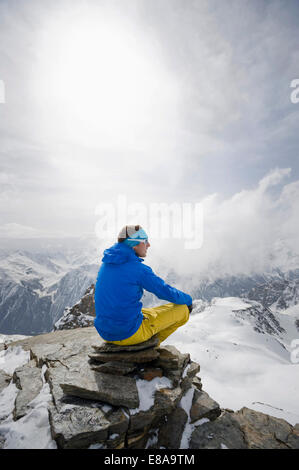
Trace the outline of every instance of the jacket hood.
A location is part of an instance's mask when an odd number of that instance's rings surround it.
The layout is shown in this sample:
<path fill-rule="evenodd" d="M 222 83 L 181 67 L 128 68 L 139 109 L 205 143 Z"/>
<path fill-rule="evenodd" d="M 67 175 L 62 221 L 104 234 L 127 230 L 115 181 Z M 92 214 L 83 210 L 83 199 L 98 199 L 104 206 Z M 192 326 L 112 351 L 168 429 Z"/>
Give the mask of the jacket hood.
<path fill-rule="evenodd" d="M 123 243 L 116 243 L 111 247 L 104 250 L 104 255 L 102 259 L 102 263 L 113 264 L 121 264 L 125 263 L 129 261 L 138 261 L 143 262 L 144 260 L 139 257 L 132 248 Z"/>

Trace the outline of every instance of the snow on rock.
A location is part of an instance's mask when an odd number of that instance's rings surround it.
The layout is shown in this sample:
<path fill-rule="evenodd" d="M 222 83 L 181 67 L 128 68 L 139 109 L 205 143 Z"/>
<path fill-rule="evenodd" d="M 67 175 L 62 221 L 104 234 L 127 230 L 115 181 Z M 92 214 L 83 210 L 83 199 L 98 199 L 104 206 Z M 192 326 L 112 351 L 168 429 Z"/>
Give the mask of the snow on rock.
<path fill-rule="evenodd" d="M 180 376 L 175 387 L 170 374 L 147 381 L 136 377 L 139 400 L 139 406 L 126 412 L 123 406 L 119 407 L 107 402 L 63 395 L 59 384 L 64 381 L 65 373 L 74 374 L 79 378 L 89 367 L 87 358 L 91 345 L 102 341 L 93 327 L 78 328 L 41 335 L 25 341 L 26 351 L 21 350 L 22 341 L 0 352 L 0 359 L 4 359 L 6 370 L 11 374 L 16 367 L 22 367 L 29 359 L 29 348 L 33 351 L 37 364 L 48 363 L 47 382 L 44 381 L 46 369 L 42 369 L 43 386 L 38 396 L 31 400 L 27 414 L 14 422 L 12 416 L 15 398 L 18 392 L 14 382 L 5 387 L 0 395 L 0 447 L 9 448 L 53 448 L 60 447 L 113 448 L 126 445 L 130 448 L 194 448 L 248 448 L 248 443 L 244 441 L 244 432 L 251 438 L 257 436 L 254 445 L 299 448 L 299 425 L 299 412 L 298 403 L 299 385 L 298 364 L 292 363 L 290 356 L 290 343 L 299 336 L 295 326 L 293 310 L 282 314 L 268 310 L 256 300 L 228 297 L 214 299 L 204 305 L 200 301 L 190 317 L 188 323 L 171 335 L 161 346 L 174 345 L 169 351 L 179 359 L 184 352 L 200 365 L 201 377 L 205 388 L 213 398 L 202 391 L 194 368 L 189 360 L 181 365 Z M 269 435 L 267 422 L 271 424 L 271 429 L 279 429 L 279 440 L 274 435 Z M 86 440 L 82 439 L 81 427 L 88 428 Z M 162 407 L 165 411 L 164 420 L 157 422 Z M 260 427 L 255 428 L 256 421 Z"/>
<path fill-rule="evenodd" d="M 172 385 L 171 381 L 165 377 L 156 377 L 150 381 L 140 379 L 136 380 L 136 382 L 139 398 L 140 403 L 139 407 L 134 409 L 130 409 L 130 414 L 135 414 L 141 411 L 145 411 L 150 409 L 154 405 L 155 393 L 158 390 L 162 388 L 170 388 Z"/>
<path fill-rule="evenodd" d="M 180 447 L 180 449 L 185 449 L 189 448 L 189 440 L 192 433 L 193 427 L 190 422 L 190 409 L 191 409 L 194 392 L 194 388 L 190 388 L 187 392 L 182 398 L 180 402 L 179 406 L 184 409 L 188 417 L 188 418 L 182 437 Z"/>
<path fill-rule="evenodd" d="M 44 376 L 47 368 L 43 366 L 41 371 L 41 375 L 43 382 L 43 386 L 38 396 L 29 403 L 30 411 L 23 417 L 16 421 L 13 420 L 12 412 L 0 425 L 0 435 L 4 436 L 5 440 L 3 448 L 6 449 L 56 449 L 57 447 L 51 436 L 48 413 L 48 403 L 52 398 L 50 391 L 49 385 L 45 380 Z M 18 391 L 13 383 L 3 393 L 3 404 L 6 402 L 7 409 L 12 410 L 12 405 Z M 0 401 L 1 404 L 1 396 Z"/>
<path fill-rule="evenodd" d="M 11 382 L 8 386 L 4 388 L 0 394 L 0 423 L 4 421 L 10 414 L 12 414 L 16 397 L 18 392 L 18 390 L 15 384 Z M 3 428 L 1 433 L 1 425 L 0 427 L 0 435 L 1 435 L 3 431 L 4 433 Z"/>
<path fill-rule="evenodd" d="M 21 335 L 8 335 L 0 334 L 0 344 L 9 344 L 11 342 L 23 339 L 29 336 Z"/>
<path fill-rule="evenodd" d="M 24 351 L 21 346 L 17 346 L 11 347 L 10 345 L 7 349 L 0 351 L 0 369 L 3 370 L 9 374 L 12 374 L 16 368 L 21 366 L 30 360 L 30 351 Z"/>

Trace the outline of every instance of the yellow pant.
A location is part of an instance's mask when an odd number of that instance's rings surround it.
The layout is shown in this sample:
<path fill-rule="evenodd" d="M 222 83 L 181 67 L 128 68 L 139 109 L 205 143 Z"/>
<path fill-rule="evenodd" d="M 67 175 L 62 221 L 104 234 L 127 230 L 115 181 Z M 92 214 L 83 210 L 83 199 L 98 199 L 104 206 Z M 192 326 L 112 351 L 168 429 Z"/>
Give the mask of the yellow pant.
<path fill-rule="evenodd" d="M 140 343 L 150 339 L 153 335 L 158 334 L 158 336 L 160 343 L 163 341 L 179 327 L 186 323 L 189 319 L 189 309 L 186 304 L 180 305 L 172 303 L 168 303 L 157 307 L 149 308 L 143 308 L 142 311 L 144 318 L 139 328 L 135 334 L 128 338 L 120 341 L 109 341 L 109 343 L 120 345 L 132 345 Z"/>

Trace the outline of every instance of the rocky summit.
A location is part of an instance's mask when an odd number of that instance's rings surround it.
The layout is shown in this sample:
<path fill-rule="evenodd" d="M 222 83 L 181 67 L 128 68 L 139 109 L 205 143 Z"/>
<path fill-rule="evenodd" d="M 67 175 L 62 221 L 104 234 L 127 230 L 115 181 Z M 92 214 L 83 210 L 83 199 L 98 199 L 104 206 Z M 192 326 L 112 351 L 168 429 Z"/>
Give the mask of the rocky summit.
<path fill-rule="evenodd" d="M 15 421 L 26 415 L 32 401 L 40 392 L 43 386 L 42 371 L 51 391 L 51 399 L 48 404 L 48 414 L 52 437 L 60 448 L 156 449 L 251 448 L 299 448 L 299 425 L 292 426 L 283 420 L 245 408 L 236 412 L 225 410 L 203 390 L 199 375 L 200 365 L 192 361 L 189 354 L 183 354 L 173 346 L 159 346 L 156 337 L 135 346 L 119 347 L 112 344 L 104 343 L 93 326 L 82 328 L 66 329 L 23 339 L 10 344 L 9 346 L 21 345 L 23 349 L 30 352 L 30 361 L 16 369 L 12 375 L 0 373 L 0 386 L 3 390 L 12 380 L 18 389 L 13 415 Z"/>

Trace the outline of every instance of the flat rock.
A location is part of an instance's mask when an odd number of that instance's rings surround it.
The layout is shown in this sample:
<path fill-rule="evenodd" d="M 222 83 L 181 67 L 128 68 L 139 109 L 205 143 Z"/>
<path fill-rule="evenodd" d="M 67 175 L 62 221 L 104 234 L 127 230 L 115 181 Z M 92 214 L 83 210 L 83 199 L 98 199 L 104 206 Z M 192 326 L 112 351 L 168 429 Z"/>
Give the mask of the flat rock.
<path fill-rule="evenodd" d="M 196 375 L 200 370 L 200 366 L 198 363 L 191 361 L 185 368 L 182 374 L 182 379 L 180 383 L 181 388 L 185 391 L 189 389 L 191 387 L 193 379 L 194 379 Z"/>
<path fill-rule="evenodd" d="M 104 353 L 88 354 L 89 358 L 94 362 L 108 362 L 115 361 L 119 362 L 138 363 L 144 363 L 153 361 L 159 357 L 159 352 L 155 349 L 147 349 L 134 352 L 124 352 Z"/>
<path fill-rule="evenodd" d="M 200 378 L 196 376 L 192 379 L 192 385 L 198 389 L 198 390 L 202 390 L 202 385 L 201 378 Z"/>
<path fill-rule="evenodd" d="M 242 431 L 240 425 L 231 413 L 224 412 L 221 416 L 214 421 L 205 422 L 197 426 L 193 432 L 189 444 L 189 449 L 219 449 L 223 448 L 236 449 L 244 449 L 248 448 Z"/>
<path fill-rule="evenodd" d="M 88 372 L 90 373 L 80 374 L 76 373 L 66 374 L 64 382 L 59 384 L 65 394 L 90 399 L 103 401 L 112 405 L 119 406 L 125 406 L 131 408 L 137 408 L 139 405 L 139 397 L 136 382 L 133 378 L 123 376 L 119 376 L 93 371 Z"/>
<path fill-rule="evenodd" d="M 31 358 L 35 359 L 36 363 L 40 368 L 44 363 L 48 366 L 55 366 L 55 362 L 59 363 L 63 365 L 69 358 L 78 356 L 85 352 L 86 354 L 90 351 L 90 347 L 88 343 L 78 341 L 73 344 L 69 343 L 63 344 L 41 344 L 33 345 L 30 350 L 31 352 Z"/>
<path fill-rule="evenodd" d="M 188 377 L 189 379 L 193 379 L 200 370 L 200 365 L 197 363 L 193 361 L 191 361 L 186 367 L 183 374 L 183 377 Z"/>
<path fill-rule="evenodd" d="M 182 370 L 187 364 L 190 360 L 190 354 L 183 354 L 178 351 L 176 347 L 168 345 L 167 346 L 156 348 L 159 354 L 159 358 L 155 362 L 155 366 L 161 367 L 167 370 Z"/>
<path fill-rule="evenodd" d="M 205 422 L 197 426 L 191 436 L 189 449 L 219 449 L 223 448 L 236 449 L 299 449 L 299 432 L 292 426 L 284 420 L 267 415 L 244 407 L 237 412 L 230 412 L 224 411 L 218 418 L 213 421 Z"/>
<path fill-rule="evenodd" d="M 128 434 L 130 436 L 142 431 L 146 428 L 155 427 L 160 421 L 163 416 L 168 415 L 176 408 L 179 401 L 181 400 L 183 393 L 180 387 L 177 387 L 173 389 L 168 388 L 160 389 L 155 392 L 155 396 L 154 405 L 148 410 L 144 411 L 140 411 L 137 413 L 130 413 L 130 422 Z"/>
<path fill-rule="evenodd" d="M 53 344 L 72 347 L 70 346 L 74 347 L 78 345 L 82 348 L 88 347 L 89 349 L 91 344 L 99 343 L 100 346 L 103 342 L 97 331 L 94 326 L 90 327 L 68 330 L 59 330 L 52 332 L 38 335 L 11 342 L 10 345 L 11 346 L 21 345 L 24 350 L 29 350 L 33 348 L 38 345 L 42 345 Z"/>
<path fill-rule="evenodd" d="M 103 364 L 90 366 L 92 370 L 104 373 L 106 373 L 114 375 L 125 375 L 129 373 L 134 371 L 137 367 L 137 365 L 133 363 L 111 361 Z"/>
<path fill-rule="evenodd" d="M 182 389 L 179 387 L 174 388 L 163 388 L 156 391 L 155 396 L 155 405 L 154 403 L 156 415 L 161 417 L 166 414 L 169 414 L 175 409 L 182 397 L 183 393 Z"/>
<path fill-rule="evenodd" d="M 56 408 L 53 404 L 49 406 L 49 413 L 52 433 L 52 437 L 57 441 L 58 448 L 87 448 L 91 445 L 96 444 L 101 444 L 106 447 L 124 444 L 125 434 L 127 430 L 129 421 L 128 416 L 120 409 L 111 409 L 110 413 L 105 413 L 100 405 L 93 401 L 71 397 L 58 412 Z M 118 434 L 118 440 L 110 440 L 110 436 Z"/>
<path fill-rule="evenodd" d="M 299 449 L 299 431 L 284 420 L 279 418 L 273 417 L 263 413 L 245 407 L 234 414 L 234 417 L 239 424 L 245 436 L 249 448 L 256 449 L 280 449 L 285 448 Z"/>
<path fill-rule="evenodd" d="M 190 411 L 190 419 L 191 423 L 203 418 L 216 419 L 221 413 L 221 411 L 218 403 L 211 398 L 206 392 L 195 389 L 194 392 L 192 404 Z"/>
<path fill-rule="evenodd" d="M 35 361 L 30 361 L 14 371 L 13 377 L 13 381 L 19 389 L 16 397 L 14 409 L 13 414 L 14 419 L 16 420 L 24 416 L 28 411 L 30 409 L 29 404 L 39 393 L 42 389 L 43 383 L 41 376 L 41 369 L 36 367 Z"/>
<path fill-rule="evenodd" d="M 50 363 L 50 367 L 46 370 L 45 377 L 49 384 L 52 396 L 57 410 L 59 410 L 63 396 L 63 392 L 60 386 L 60 383 L 63 383 L 69 374 L 80 375 L 86 374 L 86 371 L 90 371 L 90 367 L 88 363 L 88 356 L 83 353 L 64 360 L 64 362 L 56 361 Z"/>
<path fill-rule="evenodd" d="M 145 449 L 146 444 L 148 440 L 148 434 L 146 430 L 145 432 L 143 432 L 137 436 L 132 437 L 128 437 L 127 441 L 128 447 L 128 449 Z"/>
<path fill-rule="evenodd" d="M 158 437 L 158 449 L 162 446 L 168 449 L 179 449 L 183 432 L 188 419 L 187 413 L 181 407 L 177 407 L 167 418 L 166 422 L 160 426 Z"/>
<path fill-rule="evenodd" d="M 8 386 L 10 381 L 12 377 L 4 371 L 2 370 L 0 370 L 0 392 L 1 394 L 2 390 Z"/>
<path fill-rule="evenodd" d="M 127 345 L 122 346 L 116 345 L 112 343 L 104 343 L 103 345 L 97 346 L 99 345 L 95 345 L 91 346 L 96 350 L 97 354 L 98 352 L 103 353 L 112 353 L 138 351 L 150 348 L 154 348 L 155 347 L 159 344 L 159 340 L 157 335 L 154 335 L 153 337 L 146 341 L 135 345 Z"/>

